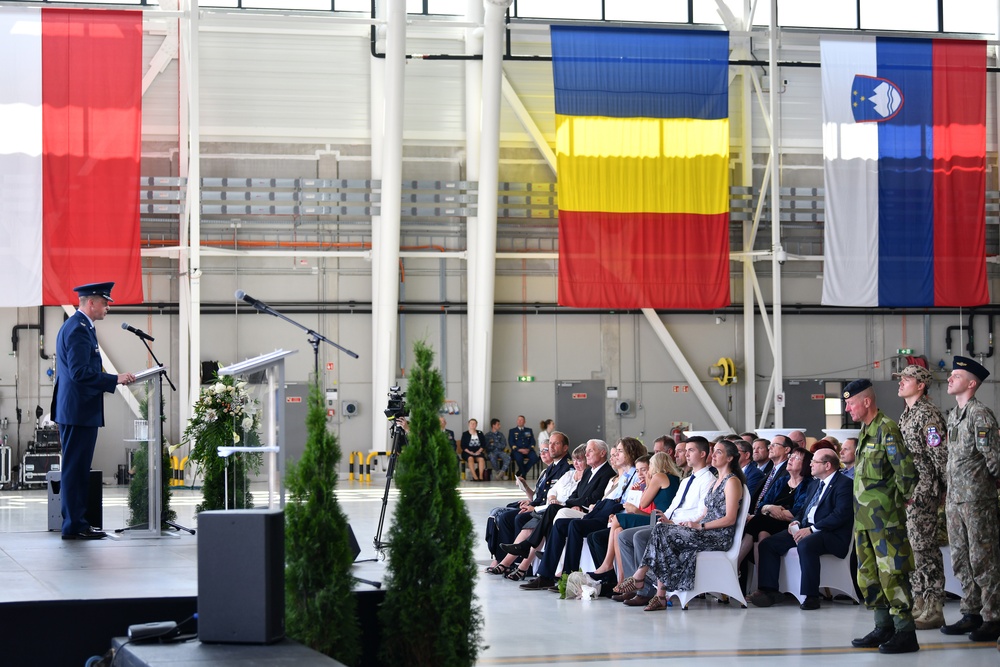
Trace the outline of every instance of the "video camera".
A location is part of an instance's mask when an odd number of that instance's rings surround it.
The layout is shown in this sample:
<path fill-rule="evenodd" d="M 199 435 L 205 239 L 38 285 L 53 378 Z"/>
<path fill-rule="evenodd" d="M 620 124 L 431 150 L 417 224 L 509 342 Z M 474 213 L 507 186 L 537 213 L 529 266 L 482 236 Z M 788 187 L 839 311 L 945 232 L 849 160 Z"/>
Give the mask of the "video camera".
<path fill-rule="evenodd" d="M 387 408 L 383 411 L 388 420 L 395 420 L 409 416 L 408 409 L 404 401 L 405 394 L 397 384 L 390 388 L 388 395 L 389 398 Z"/>

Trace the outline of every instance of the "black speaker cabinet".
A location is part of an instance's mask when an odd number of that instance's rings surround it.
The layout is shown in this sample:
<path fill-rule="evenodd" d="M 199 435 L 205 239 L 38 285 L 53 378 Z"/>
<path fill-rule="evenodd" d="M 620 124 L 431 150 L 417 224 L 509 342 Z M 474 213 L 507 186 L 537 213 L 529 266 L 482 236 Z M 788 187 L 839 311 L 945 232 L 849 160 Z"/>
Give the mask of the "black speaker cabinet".
<path fill-rule="evenodd" d="M 198 631 L 201 642 L 263 644 L 278 641 L 284 637 L 284 516 L 282 511 L 260 510 L 202 511 L 198 516 Z"/>

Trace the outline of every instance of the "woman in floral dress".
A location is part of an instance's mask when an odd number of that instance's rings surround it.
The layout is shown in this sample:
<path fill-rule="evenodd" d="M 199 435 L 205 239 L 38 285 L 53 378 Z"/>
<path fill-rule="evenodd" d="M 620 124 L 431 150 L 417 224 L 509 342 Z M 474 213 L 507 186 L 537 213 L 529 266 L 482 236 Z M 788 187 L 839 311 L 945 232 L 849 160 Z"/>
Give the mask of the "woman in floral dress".
<path fill-rule="evenodd" d="M 718 472 L 718 479 L 705 498 L 705 511 L 700 518 L 675 524 L 669 521 L 663 521 L 655 526 L 643 558 L 643 565 L 614 589 L 616 593 L 624 594 L 642 588 L 647 572 L 651 569 L 658 579 L 657 594 L 645 607 L 645 611 L 654 611 L 666 608 L 665 591 L 691 590 L 694 584 L 697 553 L 703 551 L 724 551 L 732 546 L 745 482 L 745 478 L 739 465 L 739 453 L 735 444 L 723 441 L 714 445 L 711 462 Z"/>

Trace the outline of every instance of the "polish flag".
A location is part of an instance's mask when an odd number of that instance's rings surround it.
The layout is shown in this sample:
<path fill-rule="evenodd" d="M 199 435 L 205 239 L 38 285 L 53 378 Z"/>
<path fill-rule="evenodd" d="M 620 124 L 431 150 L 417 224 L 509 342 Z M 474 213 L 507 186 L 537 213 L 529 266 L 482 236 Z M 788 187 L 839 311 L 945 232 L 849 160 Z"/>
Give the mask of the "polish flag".
<path fill-rule="evenodd" d="M 115 303 L 142 303 L 139 202 L 141 132 L 142 12 L 65 9 L 0 9 L 0 286 L 0 307 L 73 304 L 77 301 L 73 286 L 94 282 L 115 281 Z"/>

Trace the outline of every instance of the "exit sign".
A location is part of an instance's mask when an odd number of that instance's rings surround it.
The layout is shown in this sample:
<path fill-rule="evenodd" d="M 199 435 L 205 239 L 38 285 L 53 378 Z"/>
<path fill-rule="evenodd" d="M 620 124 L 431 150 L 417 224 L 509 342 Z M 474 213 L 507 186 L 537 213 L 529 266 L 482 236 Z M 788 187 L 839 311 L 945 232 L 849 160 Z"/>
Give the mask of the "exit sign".
<path fill-rule="evenodd" d="M 913 353 L 913 349 L 911 348 L 901 348 L 897 349 L 897 354 L 902 355 L 912 355 Z"/>
<path fill-rule="evenodd" d="M 520 375 L 522 376 L 518 376 L 517 381 L 520 382 L 534 382 L 536 378 L 532 375 Z"/>

